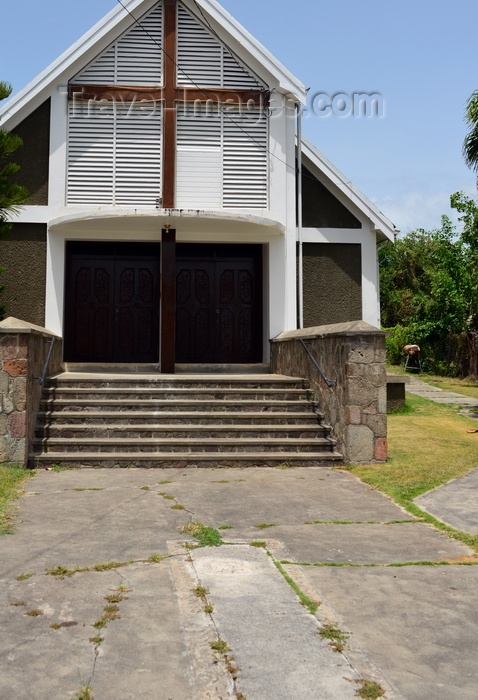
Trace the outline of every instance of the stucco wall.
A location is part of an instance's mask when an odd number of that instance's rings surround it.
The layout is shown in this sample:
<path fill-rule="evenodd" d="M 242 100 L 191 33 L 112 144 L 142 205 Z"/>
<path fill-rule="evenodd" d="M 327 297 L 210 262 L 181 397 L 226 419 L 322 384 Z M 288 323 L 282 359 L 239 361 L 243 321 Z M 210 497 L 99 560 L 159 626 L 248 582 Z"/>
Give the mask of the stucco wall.
<path fill-rule="evenodd" d="M 48 205 L 49 156 L 50 148 L 50 100 L 48 99 L 12 131 L 23 139 L 23 145 L 13 155 L 12 159 L 21 169 L 14 177 L 14 181 L 26 187 L 30 194 L 27 204 L 32 205 Z"/>
<path fill-rule="evenodd" d="M 358 320 L 362 319 L 362 279 L 361 244 L 304 243 L 303 249 L 304 257 L 303 269 L 304 273 L 304 327 L 310 327 Z"/>
<path fill-rule="evenodd" d="M 303 211 L 303 226 L 306 228 L 361 228 L 361 223 L 307 168 L 303 167 L 302 185 Z"/>
<path fill-rule="evenodd" d="M 47 228 L 46 224 L 33 224 L 15 223 L 7 238 L 0 241 L 0 264 L 5 270 L 0 277 L 0 284 L 5 288 L 0 298 L 1 305 L 5 308 L 6 316 L 13 316 L 39 326 L 44 326 L 45 316 L 46 260 L 46 236 Z"/>

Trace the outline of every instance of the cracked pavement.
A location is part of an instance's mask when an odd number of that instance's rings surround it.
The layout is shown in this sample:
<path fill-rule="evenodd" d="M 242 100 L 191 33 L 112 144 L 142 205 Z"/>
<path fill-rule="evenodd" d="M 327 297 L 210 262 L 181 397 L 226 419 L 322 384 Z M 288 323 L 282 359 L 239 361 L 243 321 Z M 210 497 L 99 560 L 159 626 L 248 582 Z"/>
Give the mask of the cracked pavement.
<path fill-rule="evenodd" d="M 448 700 L 453 697 L 474 699 L 478 695 L 476 590 L 478 578 L 477 558 L 470 549 L 411 516 L 386 497 L 344 471 L 324 468 L 258 469 L 81 470 L 40 471 L 27 483 L 24 496 L 18 501 L 14 535 L 0 535 L 0 699 L 79 699 L 81 688 L 90 687 L 93 700 L 144 698 L 155 700 L 194 700 L 244 697 L 248 700 L 337 700 L 353 698 L 363 679 L 379 683 L 388 698 Z M 226 546 L 194 549 L 196 541 L 179 530 L 191 520 L 219 529 Z M 343 654 L 334 651 L 318 632 L 325 625 L 332 625 L 349 635 Z M 282 568 L 309 600 L 320 604 L 314 617 L 305 609 L 274 563 L 282 562 Z M 205 614 L 203 601 L 192 591 L 200 585 L 213 612 Z M 221 653 L 210 648 L 219 639 L 226 641 L 229 651 Z M 250 547 L 252 541 L 264 542 L 265 547 Z"/>

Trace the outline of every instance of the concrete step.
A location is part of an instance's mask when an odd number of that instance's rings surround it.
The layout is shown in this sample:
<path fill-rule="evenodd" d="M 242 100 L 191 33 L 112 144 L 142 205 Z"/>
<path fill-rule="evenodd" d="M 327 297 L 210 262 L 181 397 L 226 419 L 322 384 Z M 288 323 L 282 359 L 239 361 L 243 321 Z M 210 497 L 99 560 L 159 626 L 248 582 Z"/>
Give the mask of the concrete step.
<path fill-rule="evenodd" d="M 186 438 L 232 438 L 240 440 L 244 438 L 278 439 L 309 438 L 320 438 L 327 437 L 328 433 L 327 429 L 317 423 L 313 425 L 302 424 L 292 425 L 207 425 L 172 425 L 152 424 L 120 425 L 111 423 L 102 425 L 97 423 L 81 424 L 46 425 L 36 429 L 36 437 L 40 439 L 63 438 L 73 439 L 89 437 L 113 440 L 120 438 L 151 438 L 162 439 L 167 438 L 179 440 Z"/>
<path fill-rule="evenodd" d="M 210 400 L 166 399 L 157 400 L 149 399 L 132 399 L 125 401 L 110 399 L 79 399 L 75 400 L 50 398 L 41 400 L 41 410 L 46 411 L 79 410 L 89 411 L 93 408 L 101 411 L 115 409 L 119 411 L 123 410 L 148 409 L 155 411 L 205 411 L 224 412 L 229 410 L 236 411 L 240 410 L 247 411 L 267 411 L 271 412 L 278 411 L 310 412 L 313 405 L 309 400 L 296 400 L 292 401 L 280 400 L 226 400 L 214 401 Z"/>
<path fill-rule="evenodd" d="M 336 443 L 326 438 L 301 439 L 297 438 L 284 439 L 240 438 L 190 438 L 174 439 L 166 438 L 162 439 L 152 438 L 117 438 L 105 440 L 104 438 L 49 438 L 34 438 L 32 442 L 33 448 L 41 449 L 42 453 L 54 452 L 59 453 L 71 452 L 108 453 L 120 452 L 139 453 L 173 452 L 178 454 L 185 452 L 216 454 L 221 452 L 234 453 L 248 452 L 263 453 L 269 451 L 287 453 L 301 452 L 305 453 L 321 451 L 332 451 Z"/>
<path fill-rule="evenodd" d="M 128 401 L 132 399 L 151 400 L 157 401 L 182 399 L 195 400 L 221 401 L 226 400 L 259 400 L 263 401 L 276 400 L 309 400 L 309 390 L 294 388 L 285 388 L 203 387 L 148 387 L 137 386 L 125 387 L 93 387 L 89 388 L 75 387 L 65 387 L 61 385 L 57 387 L 48 387 L 44 394 L 45 400 L 95 401 L 100 400 L 107 400 Z"/>
<path fill-rule="evenodd" d="M 308 382 L 304 379 L 274 375 L 201 375 L 188 375 L 130 374 L 89 374 L 66 372 L 49 379 L 47 387 L 71 386 L 81 388 L 106 387 L 133 388 L 137 387 L 170 388 L 199 388 L 203 387 L 220 389 L 227 388 L 239 388 L 262 389 L 275 388 L 279 389 L 290 388 L 304 389 L 308 388 Z"/>
<path fill-rule="evenodd" d="M 323 414 L 316 412 L 273 411 L 273 418 L 270 411 L 265 410 L 261 412 L 227 411 L 204 412 L 200 411 L 158 411 L 154 410 L 146 411 L 105 410 L 101 411 L 93 410 L 65 410 L 55 412 L 39 412 L 38 417 L 39 425 L 59 426 L 64 425 L 94 425 L 103 426 L 113 424 L 120 426 L 133 426 L 137 424 L 152 426 L 163 425 L 178 426 L 185 425 L 192 426 L 205 425 L 232 425 L 243 426 L 252 425 L 257 426 L 271 424 L 272 418 L 275 425 L 289 425 L 300 424 L 310 426 L 316 426 L 323 418 Z"/>
<path fill-rule="evenodd" d="M 344 456 L 336 452 L 296 453 L 272 452 L 262 453 L 250 451 L 242 453 L 228 453 L 224 452 L 216 455 L 209 453 L 184 453 L 180 454 L 159 452 L 153 453 L 93 453 L 83 452 L 31 454 L 30 459 L 30 467 L 35 468 L 41 468 L 59 466 L 74 468 L 130 468 L 134 467 L 151 468 L 168 468 L 263 467 L 311 467 L 315 466 L 326 467 L 333 466 L 342 461 Z"/>

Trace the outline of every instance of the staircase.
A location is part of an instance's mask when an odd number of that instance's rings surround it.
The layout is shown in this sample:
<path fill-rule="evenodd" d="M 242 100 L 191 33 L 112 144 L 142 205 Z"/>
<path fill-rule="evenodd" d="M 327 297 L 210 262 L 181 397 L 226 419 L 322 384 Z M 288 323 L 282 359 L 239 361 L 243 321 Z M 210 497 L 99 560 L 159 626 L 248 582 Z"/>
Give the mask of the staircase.
<path fill-rule="evenodd" d="M 87 374 L 66 372 L 51 379 L 44 389 L 30 460 L 31 467 L 59 465 L 79 467 L 148 467 L 276 466 L 284 464 L 295 466 L 325 466 L 343 459 L 335 450 L 335 441 L 329 438 L 330 428 L 321 424 L 322 416 L 312 400 L 304 380 L 267 374 L 231 375 Z"/>

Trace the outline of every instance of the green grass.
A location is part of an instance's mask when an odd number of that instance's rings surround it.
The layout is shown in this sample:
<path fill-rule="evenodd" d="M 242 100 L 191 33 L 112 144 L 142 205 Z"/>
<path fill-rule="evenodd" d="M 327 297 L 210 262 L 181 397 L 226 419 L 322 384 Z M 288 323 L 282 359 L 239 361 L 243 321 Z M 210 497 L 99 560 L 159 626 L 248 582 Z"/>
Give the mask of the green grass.
<path fill-rule="evenodd" d="M 205 525 L 199 522 L 191 522 L 181 528 L 180 532 L 194 537 L 198 542 L 200 547 L 213 546 L 219 546 L 223 544 L 223 541 L 219 531 L 214 528 Z"/>
<path fill-rule="evenodd" d="M 443 524 L 417 507 L 413 502 L 416 497 L 452 479 L 465 474 L 478 466 L 478 435 L 466 433 L 467 428 L 477 428 L 477 423 L 461 415 L 453 407 L 436 404 L 423 398 L 408 395 L 406 408 L 389 416 L 389 460 L 387 464 L 349 467 L 360 479 L 387 494 L 410 513 L 420 517 L 468 545 L 478 552 L 478 537 L 457 531 Z"/>
<path fill-rule="evenodd" d="M 22 491 L 22 486 L 33 473 L 28 471 L 18 466 L 0 465 L 0 534 L 11 534 L 13 526 L 13 517 L 11 511 L 11 502 L 18 498 Z"/>

